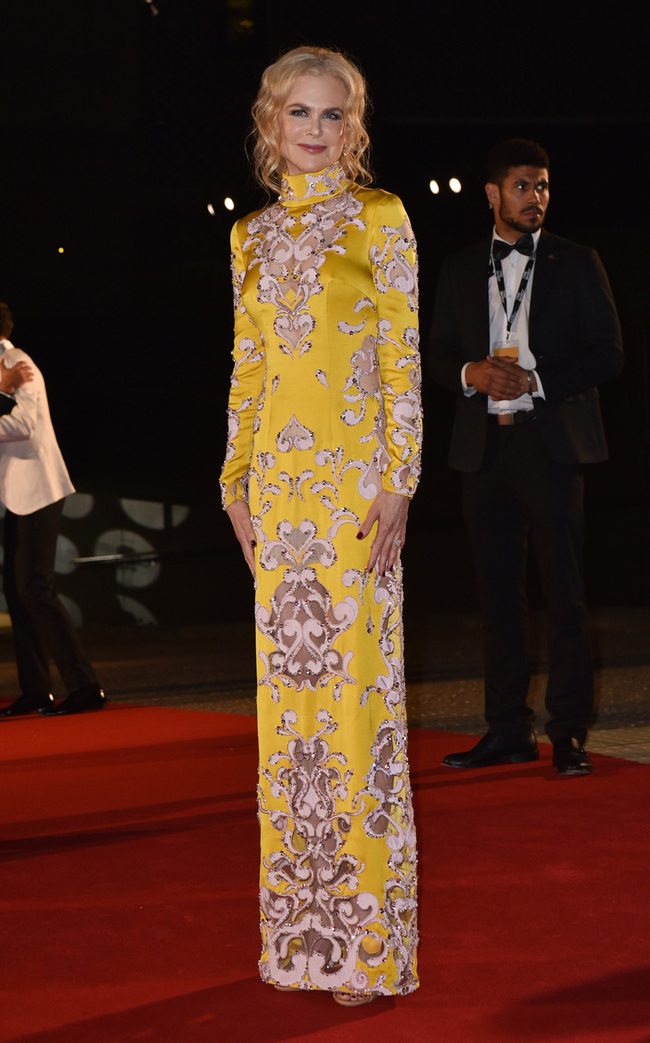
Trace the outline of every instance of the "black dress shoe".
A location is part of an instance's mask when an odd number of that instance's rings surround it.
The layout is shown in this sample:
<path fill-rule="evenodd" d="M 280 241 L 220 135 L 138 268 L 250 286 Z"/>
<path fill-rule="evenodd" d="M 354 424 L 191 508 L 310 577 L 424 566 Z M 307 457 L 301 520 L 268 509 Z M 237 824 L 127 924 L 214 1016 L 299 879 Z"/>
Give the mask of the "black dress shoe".
<path fill-rule="evenodd" d="M 593 766 L 587 753 L 576 739 L 568 737 L 556 740 L 553 744 L 553 763 L 558 774 L 565 775 L 579 775 L 590 774 L 593 770 Z"/>
<path fill-rule="evenodd" d="M 466 752 L 452 753 L 443 759 L 442 764 L 448 766 L 456 768 L 477 768 L 508 763 L 523 763 L 537 760 L 539 756 L 535 735 L 531 732 L 516 739 L 495 733 L 488 732 L 473 748 Z"/>
<path fill-rule="evenodd" d="M 10 718 L 10 717 L 26 715 L 37 710 L 42 712 L 55 705 L 53 694 L 48 693 L 44 695 L 34 695 L 24 694 L 20 696 L 8 706 L 0 711 L 0 717 Z"/>
<path fill-rule="evenodd" d="M 106 705 L 107 698 L 103 690 L 97 686 L 88 686 L 69 694 L 61 703 L 59 703 L 38 711 L 45 716 L 69 715 L 100 710 Z"/>

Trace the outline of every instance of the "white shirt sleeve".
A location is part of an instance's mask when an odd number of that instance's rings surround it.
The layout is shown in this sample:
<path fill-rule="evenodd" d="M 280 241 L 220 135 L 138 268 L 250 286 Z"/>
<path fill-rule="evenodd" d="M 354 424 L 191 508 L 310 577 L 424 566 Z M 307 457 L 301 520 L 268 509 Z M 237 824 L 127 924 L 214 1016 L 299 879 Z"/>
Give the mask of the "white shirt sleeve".
<path fill-rule="evenodd" d="M 533 393 L 532 397 L 534 398 L 538 397 L 545 400 L 545 394 L 541 380 L 537 371 L 534 368 L 532 372 L 533 372 L 535 376 L 537 385 L 537 390 Z"/>
<path fill-rule="evenodd" d="M 33 390 L 28 383 L 16 392 L 16 405 L 12 412 L 0 417 L 0 442 L 15 442 L 29 440 L 34 436 L 36 430 L 38 413 L 38 390 Z"/>
<path fill-rule="evenodd" d="M 476 388 L 469 386 L 466 382 L 466 372 L 467 366 L 471 363 L 466 363 L 463 367 L 461 371 L 461 381 L 463 388 L 464 395 L 467 397 L 471 397 L 472 395 L 476 394 Z"/>

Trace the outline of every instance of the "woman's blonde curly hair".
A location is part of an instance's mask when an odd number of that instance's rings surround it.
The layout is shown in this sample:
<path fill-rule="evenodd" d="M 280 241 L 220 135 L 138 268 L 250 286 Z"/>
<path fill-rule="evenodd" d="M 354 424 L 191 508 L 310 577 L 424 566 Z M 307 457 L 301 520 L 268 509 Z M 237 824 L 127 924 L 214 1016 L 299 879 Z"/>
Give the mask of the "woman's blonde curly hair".
<path fill-rule="evenodd" d="M 348 90 L 348 104 L 345 112 L 346 146 L 339 161 L 348 179 L 362 185 L 368 184 L 373 178 L 366 164 L 369 139 L 364 123 L 366 107 L 366 83 L 359 69 L 342 53 L 322 48 L 303 46 L 287 52 L 264 71 L 258 93 L 252 108 L 254 127 L 253 167 L 257 178 L 262 185 L 274 192 L 279 190 L 285 165 L 280 149 L 280 139 L 277 118 L 285 103 L 296 78 L 305 74 L 334 76 L 342 80 Z"/>

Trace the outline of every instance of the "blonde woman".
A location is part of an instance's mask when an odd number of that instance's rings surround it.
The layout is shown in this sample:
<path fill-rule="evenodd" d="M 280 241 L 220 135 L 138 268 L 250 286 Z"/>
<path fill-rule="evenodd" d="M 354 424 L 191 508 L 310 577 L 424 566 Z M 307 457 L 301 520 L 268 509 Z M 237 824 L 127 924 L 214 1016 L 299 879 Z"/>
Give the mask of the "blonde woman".
<path fill-rule="evenodd" d="M 261 977 L 281 990 L 327 990 L 343 1005 L 356 1006 L 381 996 L 408 994 L 417 988 L 416 850 L 408 767 L 402 639 L 402 583 L 400 551 L 404 543 L 408 508 L 419 477 L 421 428 L 415 240 L 399 198 L 368 186 L 365 82 L 355 65 L 340 53 L 304 46 L 284 55 L 265 71 L 254 107 L 256 174 L 278 200 L 236 223 L 231 239 L 235 308 L 235 341 L 227 453 L 221 477 L 223 501 L 255 581 L 258 667 L 259 811 L 261 826 Z"/>

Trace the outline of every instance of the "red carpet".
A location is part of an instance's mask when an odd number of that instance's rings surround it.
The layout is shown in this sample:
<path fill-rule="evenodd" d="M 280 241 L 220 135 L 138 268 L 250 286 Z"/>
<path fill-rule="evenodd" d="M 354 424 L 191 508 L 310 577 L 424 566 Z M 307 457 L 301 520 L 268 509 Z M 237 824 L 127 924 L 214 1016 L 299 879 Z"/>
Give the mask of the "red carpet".
<path fill-rule="evenodd" d="M 593 777 L 563 780 L 553 775 L 546 747 L 540 763 L 460 774 L 438 766 L 442 754 L 472 742 L 440 733 L 413 731 L 411 753 L 421 849 L 421 989 L 413 996 L 348 1012 L 321 994 L 287 996 L 262 985 L 258 979 L 256 772 L 254 722 L 251 718 L 178 710 L 109 707 L 104 713 L 67 719 L 4 721 L 0 851 L 1 973 L 0 1040 L 29 1043 L 186 1043 L 311 1041 L 416 1043 L 647 1043 L 650 1039 L 650 912 L 648 897 L 650 767 L 598 756 Z"/>

